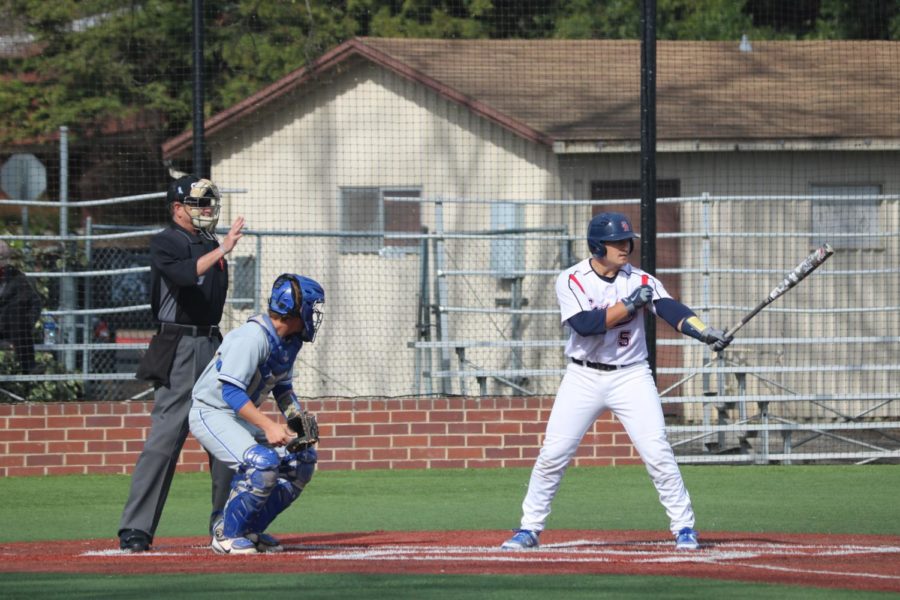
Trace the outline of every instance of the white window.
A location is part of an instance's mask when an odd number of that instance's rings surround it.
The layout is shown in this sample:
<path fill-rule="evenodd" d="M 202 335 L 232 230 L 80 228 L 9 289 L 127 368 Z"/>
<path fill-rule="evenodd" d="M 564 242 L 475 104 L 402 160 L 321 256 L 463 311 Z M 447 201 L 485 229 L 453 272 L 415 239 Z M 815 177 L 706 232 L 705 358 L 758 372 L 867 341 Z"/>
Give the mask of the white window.
<path fill-rule="evenodd" d="M 341 230 L 346 232 L 369 233 L 370 235 L 345 237 L 341 244 L 341 252 L 346 253 L 364 253 L 399 254 L 418 251 L 420 241 L 416 238 L 391 236 L 398 233 L 421 233 L 421 204 L 417 201 L 421 194 L 420 190 L 404 188 L 354 187 L 341 187 Z"/>
<path fill-rule="evenodd" d="M 879 219 L 878 215 L 880 203 L 877 197 L 882 192 L 879 185 L 847 185 L 811 184 L 813 198 L 811 219 L 814 236 L 812 243 L 816 247 L 828 241 L 833 247 L 843 249 L 863 249 L 867 250 L 883 248 L 883 237 L 870 235 L 880 233 Z M 834 234 L 843 234 L 838 237 Z"/>

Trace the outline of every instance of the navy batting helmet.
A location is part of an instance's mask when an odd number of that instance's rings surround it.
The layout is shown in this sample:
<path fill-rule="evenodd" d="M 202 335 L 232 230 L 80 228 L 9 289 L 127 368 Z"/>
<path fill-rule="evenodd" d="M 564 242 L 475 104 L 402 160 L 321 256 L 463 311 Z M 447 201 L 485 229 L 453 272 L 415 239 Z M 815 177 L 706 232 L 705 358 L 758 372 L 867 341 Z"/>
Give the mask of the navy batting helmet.
<path fill-rule="evenodd" d="M 319 283 L 309 278 L 300 275 L 285 273 L 278 277 L 274 283 L 268 307 L 270 311 L 282 316 L 296 316 L 302 318 L 304 325 L 304 330 L 301 334 L 301 339 L 307 342 L 313 342 L 323 317 L 324 291 Z"/>
<path fill-rule="evenodd" d="M 601 258 L 606 254 L 605 242 L 619 241 L 627 239 L 632 240 L 630 245 L 629 252 L 633 251 L 634 245 L 633 239 L 637 237 L 629 220 L 625 215 L 618 213 L 600 213 L 593 217 L 589 224 L 587 236 L 589 249 L 594 256 Z"/>

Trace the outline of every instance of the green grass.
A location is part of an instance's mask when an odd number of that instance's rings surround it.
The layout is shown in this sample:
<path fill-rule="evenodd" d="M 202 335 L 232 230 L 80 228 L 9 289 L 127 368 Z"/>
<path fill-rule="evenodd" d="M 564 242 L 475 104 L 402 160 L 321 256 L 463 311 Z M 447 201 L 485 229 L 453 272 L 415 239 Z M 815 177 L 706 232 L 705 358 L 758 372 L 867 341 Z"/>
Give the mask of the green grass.
<path fill-rule="evenodd" d="M 661 577 L 577 576 L 525 576 L 283 575 L 276 577 L 253 575 L 210 575 L 122 576 L 31 574 L 1 574 L 0 583 L 4 598 L 104 598 L 138 596 L 146 588 L 163 597 L 222 598 L 252 593 L 257 596 L 302 589 L 305 598 L 595 598 L 804 598 L 879 598 L 886 594 Z M 846 466 L 682 467 L 701 531 L 771 532 L 900 535 L 897 502 L 900 491 L 900 465 Z M 271 528 L 276 533 L 479 529 L 498 530 L 498 543 L 505 530 L 517 527 L 529 469 L 500 470 L 471 470 L 318 472 L 305 493 Z M 113 547 L 118 521 L 131 482 L 128 476 L 67 476 L 40 478 L 8 478 L 0 480 L 0 542 L 108 538 Z M 667 531 L 667 521 L 643 467 L 571 468 L 555 501 L 547 529 L 621 529 Z M 205 536 L 209 505 L 209 480 L 206 474 L 176 475 L 157 537 Z"/>
<path fill-rule="evenodd" d="M 698 529 L 713 531 L 888 534 L 900 535 L 897 500 L 900 495 L 900 465 L 871 466 L 687 467 L 681 468 L 694 504 Z M 517 526 L 529 473 L 528 469 L 476 470 L 318 472 L 300 499 L 273 524 L 272 531 L 285 533 L 388 530 L 510 529 Z M 0 478 L 0 542 L 114 537 L 131 480 L 126 475 Z M 644 467 L 571 468 L 554 503 L 547 529 L 626 529 L 667 531 L 668 523 Z M 209 508 L 209 479 L 207 474 L 177 474 L 157 533 L 160 537 L 205 535 Z"/>
<path fill-rule="evenodd" d="M 184 598 L 217 600 L 227 598 L 297 598 L 307 600 L 389 599 L 444 600 L 521 600 L 525 598 L 579 600 L 645 600 L 649 598 L 696 600 L 705 598 L 753 600 L 834 600 L 852 598 L 856 600 L 885 600 L 890 596 L 884 593 L 821 589 L 688 578 L 584 575 L 543 577 L 532 575 L 465 576 L 453 575 L 415 575 L 403 576 L 349 574 L 336 575 L 309 574 L 299 575 L 289 574 L 248 576 L 234 575 L 202 575 L 153 577 L 149 575 L 109 576 L 34 574 L 0 574 L 0 587 L 6 600 L 57 599 Z"/>

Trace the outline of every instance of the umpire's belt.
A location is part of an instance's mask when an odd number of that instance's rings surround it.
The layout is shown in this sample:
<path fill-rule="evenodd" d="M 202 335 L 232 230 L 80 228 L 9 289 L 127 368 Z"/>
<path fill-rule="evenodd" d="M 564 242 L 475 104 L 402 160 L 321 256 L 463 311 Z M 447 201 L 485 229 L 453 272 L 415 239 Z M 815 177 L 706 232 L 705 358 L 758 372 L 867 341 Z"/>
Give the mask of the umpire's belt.
<path fill-rule="evenodd" d="M 198 326 L 169 323 L 161 323 L 159 329 L 159 333 L 168 330 L 175 330 L 179 331 L 184 335 L 195 337 L 209 337 L 220 336 L 219 327 L 215 325 L 205 326 Z"/>
<path fill-rule="evenodd" d="M 613 365 L 580 360 L 571 357 L 571 361 L 576 364 L 601 371 L 611 371 L 624 368 L 631 366 L 636 363 L 631 363 L 624 365 Z"/>

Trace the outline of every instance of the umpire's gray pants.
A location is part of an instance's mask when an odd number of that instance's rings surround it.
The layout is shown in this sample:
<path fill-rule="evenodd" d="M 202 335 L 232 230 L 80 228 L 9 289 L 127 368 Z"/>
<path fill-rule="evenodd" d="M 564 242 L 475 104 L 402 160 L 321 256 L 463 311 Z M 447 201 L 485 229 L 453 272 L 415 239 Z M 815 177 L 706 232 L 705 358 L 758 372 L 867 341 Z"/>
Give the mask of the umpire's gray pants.
<path fill-rule="evenodd" d="M 189 430 L 188 419 L 194 384 L 215 353 L 220 343 L 218 337 L 195 337 L 185 336 L 179 341 L 170 376 L 170 386 L 156 389 L 151 419 L 151 428 L 133 472 L 129 496 L 124 508 L 119 527 L 119 533 L 127 529 L 139 530 L 147 533 L 153 538 L 161 516 L 180 454 Z M 222 512 L 229 493 L 233 474 L 232 470 L 210 456 L 213 513 Z"/>

